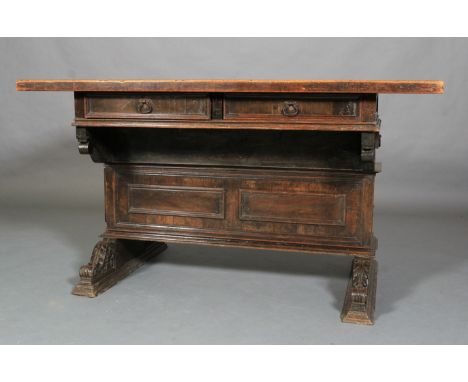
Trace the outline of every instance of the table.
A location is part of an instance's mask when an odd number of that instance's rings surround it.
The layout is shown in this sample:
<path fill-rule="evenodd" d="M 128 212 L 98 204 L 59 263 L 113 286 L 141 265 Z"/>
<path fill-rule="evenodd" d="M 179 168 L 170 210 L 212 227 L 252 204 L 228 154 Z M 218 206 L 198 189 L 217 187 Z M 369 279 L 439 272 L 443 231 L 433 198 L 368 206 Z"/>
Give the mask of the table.
<path fill-rule="evenodd" d="M 93 250 L 90 261 L 79 269 L 80 280 L 73 290 L 76 295 L 93 297 L 103 292 L 166 248 L 170 242 L 257 248 L 274 250 L 352 256 L 352 268 L 341 317 L 343 322 L 373 324 L 376 288 L 377 264 L 375 257 L 377 241 L 373 234 L 374 176 L 381 170 L 374 153 L 380 144 L 380 121 L 378 115 L 378 93 L 431 94 L 444 93 L 443 81 L 354 81 L 268 80 L 18 80 L 18 91 L 74 91 L 76 137 L 80 154 L 89 154 L 93 162 L 104 163 L 105 219 L 107 228 Z"/>

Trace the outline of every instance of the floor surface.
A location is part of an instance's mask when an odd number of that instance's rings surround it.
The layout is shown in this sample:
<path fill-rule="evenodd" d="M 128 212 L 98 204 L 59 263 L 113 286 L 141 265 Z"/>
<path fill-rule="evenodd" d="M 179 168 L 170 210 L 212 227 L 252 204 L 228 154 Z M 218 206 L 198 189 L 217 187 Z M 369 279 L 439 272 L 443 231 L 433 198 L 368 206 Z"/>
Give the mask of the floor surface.
<path fill-rule="evenodd" d="M 99 297 L 92 299 L 74 296 L 70 292 L 78 277 L 79 266 L 87 262 L 93 247 L 104 227 L 102 214 L 99 209 L 29 208 L 10 208 L 1 210 L 0 221 L 0 344 L 468 344 L 468 217 L 464 214 L 417 214 L 377 211 L 375 218 L 375 231 L 379 241 L 378 259 L 379 269 L 377 292 L 376 324 L 370 327 L 341 323 L 339 318 L 350 268 L 350 257 L 315 256 L 300 254 L 172 244 L 154 263 L 142 268 Z"/>

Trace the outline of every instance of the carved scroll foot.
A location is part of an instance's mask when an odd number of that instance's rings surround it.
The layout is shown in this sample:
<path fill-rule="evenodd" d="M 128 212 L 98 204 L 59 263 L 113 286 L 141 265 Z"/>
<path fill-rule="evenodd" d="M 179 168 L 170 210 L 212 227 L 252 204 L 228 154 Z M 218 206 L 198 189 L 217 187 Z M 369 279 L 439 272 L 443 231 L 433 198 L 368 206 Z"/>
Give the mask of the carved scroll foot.
<path fill-rule="evenodd" d="M 93 250 L 90 262 L 80 268 L 80 280 L 71 292 L 76 295 L 91 297 L 95 297 L 99 294 L 105 291 L 132 272 L 166 249 L 167 245 L 165 243 L 145 241 L 135 241 L 105 238 L 97 243 Z"/>
<path fill-rule="evenodd" d="M 377 262 L 373 259 L 356 257 L 353 261 L 351 275 L 347 290 L 343 308 L 341 316 L 341 320 L 346 323 L 350 323 L 374 325 L 374 315 L 377 275 Z"/>

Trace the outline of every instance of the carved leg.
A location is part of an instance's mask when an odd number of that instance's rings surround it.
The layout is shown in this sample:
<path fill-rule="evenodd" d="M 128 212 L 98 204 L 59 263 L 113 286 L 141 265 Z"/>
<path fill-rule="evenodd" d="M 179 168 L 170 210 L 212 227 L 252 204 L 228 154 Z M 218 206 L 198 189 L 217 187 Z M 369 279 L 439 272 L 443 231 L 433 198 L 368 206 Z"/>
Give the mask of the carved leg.
<path fill-rule="evenodd" d="M 374 321 L 374 313 L 377 277 L 377 262 L 372 258 L 361 258 L 357 257 L 353 259 L 351 275 L 347 290 L 341 317 L 343 322 L 350 323 L 373 325 Z"/>
<path fill-rule="evenodd" d="M 167 248 L 165 243 L 145 241 L 135 241 L 105 238 L 97 243 L 94 247 L 90 262 L 80 268 L 79 274 L 81 279 L 74 288 L 72 293 L 76 295 L 91 297 L 95 297 L 100 293 L 102 293 L 114 285 L 129 274 L 147 262 L 147 261 Z"/>

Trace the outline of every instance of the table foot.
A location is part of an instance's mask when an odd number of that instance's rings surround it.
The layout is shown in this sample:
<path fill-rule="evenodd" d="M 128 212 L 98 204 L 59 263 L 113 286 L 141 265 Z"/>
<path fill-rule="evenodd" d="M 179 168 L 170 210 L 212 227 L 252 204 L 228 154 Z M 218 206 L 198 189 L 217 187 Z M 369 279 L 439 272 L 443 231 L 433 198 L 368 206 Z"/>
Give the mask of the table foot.
<path fill-rule="evenodd" d="M 372 325 L 374 324 L 374 314 L 377 278 L 377 261 L 373 259 L 356 257 L 353 261 L 350 279 L 348 285 L 343 308 L 341 315 L 341 320 L 346 323 L 350 323 Z"/>
<path fill-rule="evenodd" d="M 95 297 L 99 294 L 105 291 L 132 272 L 146 263 L 152 258 L 166 249 L 166 243 L 146 241 L 136 241 L 117 239 L 110 239 L 104 238 L 98 242 L 95 246 L 89 263 L 84 265 L 80 269 L 80 280 L 73 289 L 72 293 L 76 295 L 91 297 Z"/>

